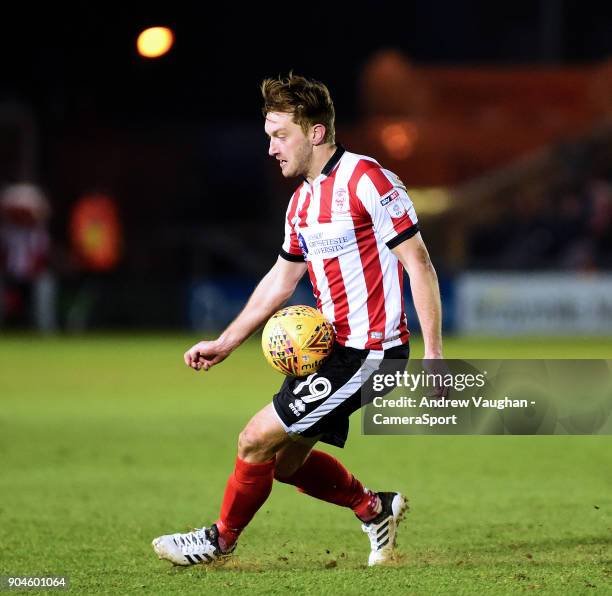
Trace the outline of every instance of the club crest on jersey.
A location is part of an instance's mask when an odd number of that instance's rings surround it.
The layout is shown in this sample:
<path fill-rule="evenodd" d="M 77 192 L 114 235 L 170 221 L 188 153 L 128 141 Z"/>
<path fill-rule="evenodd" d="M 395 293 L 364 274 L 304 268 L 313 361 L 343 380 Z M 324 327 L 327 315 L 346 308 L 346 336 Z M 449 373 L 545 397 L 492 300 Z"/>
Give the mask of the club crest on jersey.
<path fill-rule="evenodd" d="M 308 254 L 308 248 L 305 240 L 302 234 L 300 232 L 298 235 L 298 243 L 301 250 L 305 258 Z"/>
<path fill-rule="evenodd" d="M 335 191 L 334 196 L 332 207 L 332 211 L 339 213 L 345 213 L 349 210 L 348 207 L 348 194 L 346 188 L 340 188 Z"/>

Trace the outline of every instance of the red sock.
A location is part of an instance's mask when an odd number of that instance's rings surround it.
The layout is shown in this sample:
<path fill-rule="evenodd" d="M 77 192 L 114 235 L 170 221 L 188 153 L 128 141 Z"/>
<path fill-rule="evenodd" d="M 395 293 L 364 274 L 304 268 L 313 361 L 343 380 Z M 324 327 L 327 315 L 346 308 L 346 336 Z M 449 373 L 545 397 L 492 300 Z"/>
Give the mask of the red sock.
<path fill-rule="evenodd" d="M 370 521 L 381 511 L 380 498 L 374 493 L 364 488 L 362 484 L 334 457 L 322 451 L 313 450 L 303 465 L 291 476 L 287 478 L 275 477 L 278 481 L 296 486 L 299 491 L 319 499 L 341 506 L 351 508 L 356 515 L 364 521 Z"/>
<path fill-rule="evenodd" d="M 271 491 L 274 476 L 275 458 L 260 464 L 251 464 L 237 457 L 234 470 L 228 480 L 225 491 L 219 519 L 216 523 L 219 531 L 219 544 L 222 550 L 227 550 L 234 544 L 242 530 L 246 527 L 258 510 L 268 497 Z"/>

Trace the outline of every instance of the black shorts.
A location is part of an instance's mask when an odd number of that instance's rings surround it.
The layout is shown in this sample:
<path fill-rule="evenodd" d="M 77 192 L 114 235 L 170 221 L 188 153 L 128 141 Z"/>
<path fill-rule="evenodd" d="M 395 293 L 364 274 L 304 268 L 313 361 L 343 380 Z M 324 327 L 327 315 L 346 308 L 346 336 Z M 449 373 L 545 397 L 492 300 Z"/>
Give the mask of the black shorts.
<path fill-rule="evenodd" d="M 405 344 L 382 351 L 354 349 L 335 344 L 331 355 L 317 372 L 305 377 L 287 377 L 279 391 L 273 398 L 273 405 L 277 415 L 288 434 L 306 437 L 315 437 L 321 435 L 319 440 L 342 448 L 347 440 L 349 426 L 349 416 L 374 397 L 371 379 L 373 374 L 393 374 L 397 371 L 404 372 L 409 356 L 409 345 Z M 389 392 L 390 388 L 375 394 L 382 395 Z"/>

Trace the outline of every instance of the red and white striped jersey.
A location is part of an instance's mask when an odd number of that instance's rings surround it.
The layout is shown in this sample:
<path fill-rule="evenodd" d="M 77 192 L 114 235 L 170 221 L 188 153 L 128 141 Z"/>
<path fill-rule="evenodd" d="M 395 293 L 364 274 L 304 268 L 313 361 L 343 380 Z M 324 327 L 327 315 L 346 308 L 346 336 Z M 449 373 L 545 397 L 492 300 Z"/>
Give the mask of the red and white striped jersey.
<path fill-rule="evenodd" d="M 334 325 L 339 343 L 352 348 L 382 350 L 407 342 L 409 337 L 403 300 L 403 267 L 391 249 L 418 232 L 417 218 L 413 205 L 401 180 L 370 157 L 349 153 L 339 146 L 321 173 L 311 184 L 304 180 L 293 195 L 288 206 L 285 225 L 285 237 L 280 256 L 293 261 L 306 261 L 318 307 Z"/>

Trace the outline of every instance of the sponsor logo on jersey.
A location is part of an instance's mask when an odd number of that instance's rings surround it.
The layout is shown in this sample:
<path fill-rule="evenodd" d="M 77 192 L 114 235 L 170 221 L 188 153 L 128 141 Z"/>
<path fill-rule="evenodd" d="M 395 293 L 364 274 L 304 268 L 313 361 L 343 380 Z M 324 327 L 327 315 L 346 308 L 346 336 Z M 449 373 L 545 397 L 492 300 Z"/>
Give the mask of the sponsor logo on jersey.
<path fill-rule="evenodd" d="M 307 253 L 310 259 L 314 257 L 330 258 L 339 256 L 353 249 L 356 241 L 354 230 L 340 223 L 335 223 L 315 224 L 304 230 L 304 245 L 308 244 L 305 252 L 302 247 L 305 256 Z M 301 234 L 298 234 L 298 240 L 302 248 Z"/>
<path fill-rule="evenodd" d="M 399 191 L 395 190 L 380 200 L 380 204 L 385 207 L 398 198 L 399 198 Z"/>
<path fill-rule="evenodd" d="M 300 249 L 301 249 L 304 256 L 305 258 L 308 254 L 308 248 L 305 240 L 302 234 L 300 232 L 298 235 L 298 241 Z"/>

